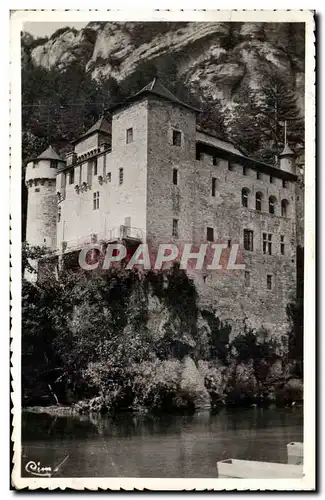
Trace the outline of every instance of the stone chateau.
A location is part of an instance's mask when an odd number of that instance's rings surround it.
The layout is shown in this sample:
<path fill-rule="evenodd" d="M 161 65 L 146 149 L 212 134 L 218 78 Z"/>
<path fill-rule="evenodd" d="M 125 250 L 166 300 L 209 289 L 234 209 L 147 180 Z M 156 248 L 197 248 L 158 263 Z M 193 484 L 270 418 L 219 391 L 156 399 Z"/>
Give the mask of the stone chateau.
<path fill-rule="evenodd" d="M 204 307 L 216 310 L 220 319 L 227 321 L 241 329 L 245 317 L 248 325 L 254 328 L 264 327 L 283 336 L 287 331 L 286 305 L 295 298 L 296 278 L 296 175 L 293 151 L 286 144 L 276 167 L 247 158 L 239 149 L 197 127 L 196 122 L 197 110 L 178 99 L 155 78 L 151 83 L 112 110 L 111 124 L 103 117 L 72 144 L 72 150 L 63 159 L 50 147 L 27 165 L 26 182 L 28 189 L 27 242 L 31 245 L 46 246 L 59 257 L 72 254 L 91 242 L 106 243 L 121 241 L 132 247 L 147 241 L 153 249 L 160 243 L 192 243 L 194 247 L 201 243 L 214 242 L 226 243 L 230 250 L 233 244 L 238 243 L 245 270 L 197 271 L 194 276 L 201 303 Z"/>

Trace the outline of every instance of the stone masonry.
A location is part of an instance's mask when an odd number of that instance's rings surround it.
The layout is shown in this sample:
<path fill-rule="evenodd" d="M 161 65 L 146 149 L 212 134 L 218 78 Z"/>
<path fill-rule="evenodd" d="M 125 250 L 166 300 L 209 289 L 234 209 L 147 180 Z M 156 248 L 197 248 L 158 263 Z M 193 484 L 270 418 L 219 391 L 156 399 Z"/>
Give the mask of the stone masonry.
<path fill-rule="evenodd" d="M 180 247 L 189 242 L 194 248 L 208 240 L 226 244 L 223 257 L 229 256 L 232 244 L 239 243 L 240 259 L 245 265 L 245 270 L 191 271 L 199 293 L 200 307 L 215 310 L 221 320 L 227 320 L 232 324 L 235 332 L 241 330 L 245 318 L 248 325 L 256 329 L 263 327 L 281 336 L 287 332 L 286 306 L 294 299 L 296 290 L 296 177 L 293 152 L 286 146 L 276 167 L 249 159 L 233 145 L 198 129 L 196 125 L 196 110 L 181 102 L 158 82 L 153 82 L 113 110 L 111 127 L 103 118 L 87 133 L 74 143 L 74 149 L 65 159 L 57 158 L 57 169 L 50 168 L 51 158 L 36 159 L 28 165 L 26 180 L 29 190 L 27 240 L 34 245 L 46 245 L 60 255 L 81 248 L 88 243 L 98 241 L 110 242 L 119 241 L 126 237 L 139 242 L 148 242 L 153 250 L 161 243 L 175 243 Z M 36 170 L 42 171 L 40 188 L 42 192 L 34 193 Z M 244 242 L 244 231 L 250 231 L 251 244 Z M 56 188 L 52 183 L 56 177 Z"/>

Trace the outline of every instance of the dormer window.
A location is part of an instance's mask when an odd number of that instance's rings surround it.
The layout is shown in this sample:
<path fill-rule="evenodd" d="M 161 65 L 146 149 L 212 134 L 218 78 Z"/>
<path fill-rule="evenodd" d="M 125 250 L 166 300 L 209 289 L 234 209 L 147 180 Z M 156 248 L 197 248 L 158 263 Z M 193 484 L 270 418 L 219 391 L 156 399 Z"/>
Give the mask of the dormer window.
<path fill-rule="evenodd" d="M 56 160 L 50 160 L 50 168 L 55 168 L 55 170 L 58 166 L 58 161 Z"/>
<path fill-rule="evenodd" d="M 130 128 L 126 130 L 126 143 L 128 144 L 133 142 L 133 128 Z"/>
<path fill-rule="evenodd" d="M 177 130 L 173 130 L 173 145 L 176 146 L 181 146 L 181 132 Z"/>

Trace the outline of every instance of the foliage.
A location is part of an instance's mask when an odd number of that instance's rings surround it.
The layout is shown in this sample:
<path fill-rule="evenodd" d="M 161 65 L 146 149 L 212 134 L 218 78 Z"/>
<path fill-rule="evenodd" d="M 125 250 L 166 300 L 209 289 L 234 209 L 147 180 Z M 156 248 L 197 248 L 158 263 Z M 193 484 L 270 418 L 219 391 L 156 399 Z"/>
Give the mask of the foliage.
<path fill-rule="evenodd" d="M 143 274 L 127 271 L 122 268 L 109 270 L 102 274 L 64 271 L 59 272 L 58 279 L 43 279 L 33 283 L 23 280 L 22 297 L 22 386 L 24 401 L 42 402 L 44 397 L 53 404 L 54 393 L 60 402 L 73 402 L 83 399 L 98 397 L 83 405 L 83 409 L 118 410 L 124 408 L 147 408 L 162 411 L 188 410 L 193 408 L 193 380 L 209 394 L 213 403 L 217 404 L 237 394 L 264 394 L 271 367 L 279 358 L 277 346 L 266 331 L 254 332 L 244 327 L 243 333 L 231 340 L 231 327 L 221 322 L 213 311 L 199 311 L 195 286 L 180 267 L 176 266 L 167 272 L 148 272 Z M 28 259 L 44 256 L 45 249 L 25 246 L 23 259 L 27 268 Z M 161 315 L 156 326 L 149 322 L 148 301 L 154 297 L 159 307 L 153 315 Z M 194 378 L 184 382 L 185 358 L 190 364 Z M 205 334 L 198 325 L 199 315 L 206 323 Z"/>
<path fill-rule="evenodd" d="M 288 80 L 276 73 L 265 75 L 265 83 L 259 96 L 248 85 L 244 85 L 235 100 L 236 107 L 230 122 L 231 134 L 235 141 L 251 156 L 269 163 L 274 164 L 284 146 L 284 122 L 287 121 L 287 140 L 289 144 L 294 144 L 296 149 L 303 148 L 304 142 L 304 121 L 300 115 L 296 100 L 295 90 Z"/>

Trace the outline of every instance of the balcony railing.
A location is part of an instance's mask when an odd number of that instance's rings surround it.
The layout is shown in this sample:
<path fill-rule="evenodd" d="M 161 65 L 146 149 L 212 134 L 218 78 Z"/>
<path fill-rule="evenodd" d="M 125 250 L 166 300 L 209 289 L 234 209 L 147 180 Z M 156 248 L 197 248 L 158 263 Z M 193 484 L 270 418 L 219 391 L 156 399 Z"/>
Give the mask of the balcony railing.
<path fill-rule="evenodd" d="M 88 245 L 96 243 L 107 243 L 119 241 L 126 240 L 137 242 L 143 241 L 143 231 L 139 228 L 132 227 L 123 225 L 121 225 L 105 232 L 93 234 L 85 236 L 79 238 L 74 240 L 70 240 L 62 241 L 60 250 L 62 253 L 74 251 L 78 250 Z"/>

